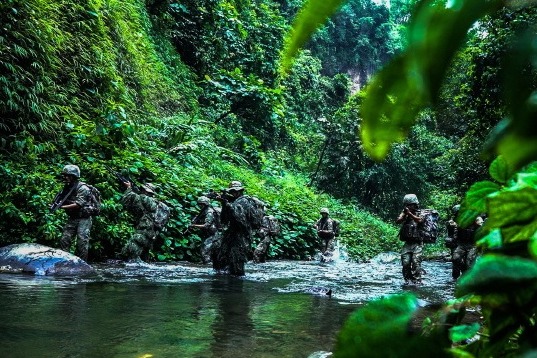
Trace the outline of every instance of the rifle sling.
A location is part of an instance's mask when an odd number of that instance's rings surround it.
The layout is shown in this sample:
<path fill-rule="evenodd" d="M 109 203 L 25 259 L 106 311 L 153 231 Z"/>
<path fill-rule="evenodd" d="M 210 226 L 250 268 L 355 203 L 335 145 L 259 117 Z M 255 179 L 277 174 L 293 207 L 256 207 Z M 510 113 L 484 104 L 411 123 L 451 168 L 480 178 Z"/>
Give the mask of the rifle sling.
<path fill-rule="evenodd" d="M 65 195 L 57 206 L 57 208 L 60 208 L 68 197 L 70 197 L 70 196 L 74 190 L 74 189 L 79 187 L 79 183 L 76 184 L 78 185 L 73 185 L 73 186 L 66 195 Z"/>

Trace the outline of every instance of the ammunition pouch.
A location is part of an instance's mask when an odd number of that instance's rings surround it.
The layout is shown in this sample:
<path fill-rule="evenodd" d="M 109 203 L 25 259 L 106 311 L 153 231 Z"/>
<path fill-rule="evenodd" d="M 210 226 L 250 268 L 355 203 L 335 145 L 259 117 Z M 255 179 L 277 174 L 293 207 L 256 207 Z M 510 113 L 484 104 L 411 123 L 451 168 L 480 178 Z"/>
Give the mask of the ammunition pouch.
<path fill-rule="evenodd" d="M 420 242 L 421 238 L 417 225 L 414 221 L 410 221 L 412 222 L 405 222 L 401 228 L 400 230 L 399 237 L 401 241 L 406 242 Z"/>

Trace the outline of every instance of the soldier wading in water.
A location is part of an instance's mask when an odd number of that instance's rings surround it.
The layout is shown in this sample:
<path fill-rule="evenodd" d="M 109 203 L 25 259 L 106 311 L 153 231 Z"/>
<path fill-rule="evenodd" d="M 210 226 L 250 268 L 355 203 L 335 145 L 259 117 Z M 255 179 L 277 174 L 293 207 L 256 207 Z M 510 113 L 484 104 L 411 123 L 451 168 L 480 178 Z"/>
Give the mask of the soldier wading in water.
<path fill-rule="evenodd" d="M 126 189 L 120 201 L 127 211 L 132 214 L 137 222 L 136 226 L 136 230 L 122 251 L 122 256 L 129 261 L 139 261 L 142 259 L 147 260 L 149 252 L 159 232 L 154 225 L 154 217 L 157 209 L 158 201 L 153 197 L 155 193 L 155 186 L 149 183 L 142 185 L 140 189 L 140 193 L 137 193 L 132 190 L 132 184 L 129 182 L 123 182 Z"/>
<path fill-rule="evenodd" d="M 404 243 L 401 253 L 402 271 L 405 284 L 420 284 L 421 280 L 422 270 L 421 266 L 423 246 L 423 240 L 420 234 L 419 227 L 424 219 L 420 214 L 419 203 L 415 194 L 406 194 L 403 200 L 404 209 L 396 220 L 396 223 L 403 223 L 399 233 L 399 237 Z"/>
<path fill-rule="evenodd" d="M 237 181 L 232 181 L 224 193 L 216 198 L 222 205 L 221 222 L 224 229 L 220 243 L 213 246 L 212 258 L 213 268 L 218 271 L 226 271 L 232 275 L 241 276 L 245 275 L 244 267 L 251 252 L 252 234 L 262 226 L 263 213 L 261 202 L 257 199 L 243 194 L 244 190 L 241 182 Z"/>

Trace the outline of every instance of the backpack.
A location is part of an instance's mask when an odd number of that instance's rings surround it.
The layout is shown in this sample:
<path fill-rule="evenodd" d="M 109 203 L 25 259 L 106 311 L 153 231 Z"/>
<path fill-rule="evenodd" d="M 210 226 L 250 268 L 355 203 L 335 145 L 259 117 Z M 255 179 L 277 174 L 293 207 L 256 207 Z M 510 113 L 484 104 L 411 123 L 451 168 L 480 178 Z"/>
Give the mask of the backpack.
<path fill-rule="evenodd" d="M 265 203 L 258 199 L 254 197 L 246 196 L 250 203 L 247 218 L 249 222 L 253 229 L 258 229 L 262 227 L 263 223 L 263 219 L 265 215 Z"/>
<path fill-rule="evenodd" d="M 338 220 L 332 219 L 333 225 L 333 230 L 335 237 L 338 237 L 340 233 L 340 222 Z"/>
<path fill-rule="evenodd" d="M 213 207 L 211 206 L 213 210 L 214 214 L 214 223 L 217 230 L 221 228 L 221 208 L 219 207 Z"/>
<path fill-rule="evenodd" d="M 101 195 L 98 189 L 95 187 L 86 183 L 80 183 L 79 187 L 83 185 L 87 186 L 90 190 L 91 196 L 90 194 L 90 199 L 80 210 L 80 216 L 83 217 L 99 216 L 101 209 Z"/>
<path fill-rule="evenodd" d="M 157 230 L 161 230 L 165 228 L 167 224 L 170 217 L 170 208 L 164 203 L 160 201 L 158 201 L 157 206 L 157 208 L 154 215 L 154 225 Z"/>
<path fill-rule="evenodd" d="M 420 214 L 424 219 L 422 223 L 418 227 L 419 234 L 422 239 L 424 243 L 435 243 L 438 235 L 438 224 L 439 214 L 436 210 L 430 209 L 421 209 Z"/>

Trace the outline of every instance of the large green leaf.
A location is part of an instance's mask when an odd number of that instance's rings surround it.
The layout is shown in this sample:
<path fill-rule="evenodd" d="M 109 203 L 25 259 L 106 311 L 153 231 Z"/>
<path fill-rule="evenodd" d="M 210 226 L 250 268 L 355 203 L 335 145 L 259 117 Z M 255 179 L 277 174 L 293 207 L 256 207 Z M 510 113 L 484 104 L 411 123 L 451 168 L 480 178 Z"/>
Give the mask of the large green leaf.
<path fill-rule="evenodd" d="M 437 339 L 429 339 L 418 333 L 413 335 L 410 330 L 412 317 L 418 307 L 416 298 L 409 294 L 392 296 L 372 302 L 354 312 L 346 322 L 338 336 L 334 357 L 338 358 L 345 357 L 392 357 L 445 356 L 444 347 Z"/>
<path fill-rule="evenodd" d="M 377 74 L 367 89 L 366 97 L 362 109 L 363 124 L 361 130 L 365 150 L 373 159 L 382 160 L 388 154 L 391 144 L 401 140 L 402 135 L 406 136 L 414 122 L 419 111 L 436 98 L 443 79 L 454 55 L 465 39 L 468 31 L 475 22 L 483 16 L 499 8 L 504 3 L 500 0 L 453 0 L 446 7 L 444 2 L 423 1 L 417 10 L 409 30 L 409 44 L 407 50 Z"/>
<path fill-rule="evenodd" d="M 473 184 L 467 192 L 457 219 L 459 226 L 466 227 L 473 223 L 476 218 L 479 214 L 487 211 L 487 197 L 492 194 L 500 190 L 500 186 L 494 182 L 488 181 L 481 181 Z"/>
<path fill-rule="evenodd" d="M 537 215 L 537 190 L 529 187 L 528 187 L 517 190 L 511 190 L 495 193 L 489 196 L 489 209 L 488 211 L 489 215 L 487 224 L 491 227 L 503 227 L 508 225 L 525 224 L 525 223 L 533 220 Z"/>
<path fill-rule="evenodd" d="M 528 74 L 528 68 L 537 69 L 537 46 L 535 46 L 537 39 L 534 29 L 524 34 L 518 33 L 516 44 L 512 47 L 508 61 L 505 61 L 505 94 L 511 117 L 507 129 L 508 135 L 501 138 L 497 146 L 498 152 L 506 157 L 517 169 L 531 161 L 537 159 L 537 130 L 535 124 L 535 119 L 537 115 L 537 93 L 535 89 L 534 77 Z"/>
<path fill-rule="evenodd" d="M 374 78 L 367 88 L 367 94 L 361 107 L 361 113 L 363 120 L 361 130 L 361 135 L 365 150 L 376 160 L 382 160 L 388 153 L 393 142 L 397 141 L 402 142 L 407 136 L 408 132 L 414 123 L 416 115 L 427 101 L 418 95 L 422 92 L 412 87 L 418 82 L 412 78 L 400 78 L 402 69 L 407 68 L 408 57 L 399 57 L 386 66 L 379 75 Z"/>
<path fill-rule="evenodd" d="M 530 240 L 534 235 L 537 231 L 537 217 L 536 219 L 524 225 L 515 225 L 507 227 L 502 229 L 502 237 L 504 238 L 504 242 L 509 243 L 509 242 L 526 241 Z"/>
<path fill-rule="evenodd" d="M 298 52 L 305 44 L 317 28 L 321 25 L 340 8 L 339 7 L 345 0 L 308 0 L 295 19 L 290 33 L 286 39 L 286 46 L 283 53 L 281 61 L 281 69 L 285 72 L 291 67 L 292 61 Z"/>
<path fill-rule="evenodd" d="M 510 256 L 488 254 L 480 258 L 476 263 L 473 268 L 459 279 L 456 289 L 456 296 L 460 297 L 469 294 L 480 294 L 484 295 L 491 294 L 514 294 L 514 290 L 523 290 L 527 289 L 528 284 L 537 282 L 537 262 L 533 260 Z"/>

